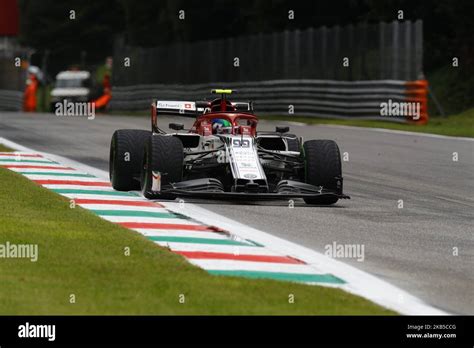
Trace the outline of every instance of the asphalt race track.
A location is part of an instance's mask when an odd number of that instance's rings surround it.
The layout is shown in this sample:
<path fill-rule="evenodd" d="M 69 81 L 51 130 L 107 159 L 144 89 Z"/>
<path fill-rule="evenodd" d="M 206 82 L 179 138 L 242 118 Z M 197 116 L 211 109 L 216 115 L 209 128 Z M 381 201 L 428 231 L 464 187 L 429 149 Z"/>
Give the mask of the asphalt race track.
<path fill-rule="evenodd" d="M 192 201 L 207 209 L 264 231 L 322 252 L 327 244 L 363 244 L 366 250 L 363 263 L 351 258 L 342 260 L 398 286 L 434 306 L 451 313 L 474 314 L 474 141 L 460 139 L 395 133 L 345 127 L 325 126 L 309 126 L 290 123 L 291 132 L 306 139 L 321 138 L 337 140 L 342 153 L 347 152 L 350 160 L 343 163 L 345 193 L 353 199 L 340 201 L 334 207 L 310 207 L 297 200 L 294 208 L 288 208 L 288 202 L 242 203 L 199 201 Z M 120 128 L 136 128 L 149 129 L 149 118 L 99 115 L 92 120 L 82 117 L 58 117 L 51 114 L 31 114 L 0 112 L 0 136 L 34 149 L 67 157 L 101 169 L 108 170 L 109 143 L 113 131 Z M 162 118 L 158 120 L 164 130 L 171 121 L 181 121 L 188 127 L 193 123 L 191 118 Z M 275 125 L 283 122 L 261 121 L 259 130 L 274 130 Z M 458 162 L 453 161 L 453 151 L 458 153 Z M 398 208 L 399 199 L 403 200 L 403 209 Z M 459 255 L 453 256 L 456 247 Z"/>

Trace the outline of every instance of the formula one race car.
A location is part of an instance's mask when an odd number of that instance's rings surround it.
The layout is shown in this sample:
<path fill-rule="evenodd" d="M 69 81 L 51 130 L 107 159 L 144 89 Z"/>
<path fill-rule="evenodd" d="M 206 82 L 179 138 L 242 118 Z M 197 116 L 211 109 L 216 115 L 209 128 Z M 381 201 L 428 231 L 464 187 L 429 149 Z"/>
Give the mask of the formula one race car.
<path fill-rule="evenodd" d="M 118 130 L 113 134 L 110 150 L 110 179 L 114 189 L 124 191 L 140 189 L 146 198 L 173 199 L 180 197 L 192 197 L 210 199 L 242 199 L 247 200 L 303 198 L 306 203 L 325 205 L 333 204 L 342 198 L 350 198 L 343 194 L 343 182 L 339 149 L 333 140 L 311 140 L 304 142 L 294 135 L 288 134 L 290 127 L 277 127 L 275 132 L 257 132 L 258 118 L 254 115 L 252 102 L 231 102 L 226 97 L 232 90 L 211 90 L 222 97 L 209 101 L 156 101 L 152 103 L 151 118 L 152 130 Z M 158 127 L 159 115 L 174 115 L 197 117 L 192 128 L 184 132 L 184 124 L 170 123 L 169 127 L 175 133 L 167 133 Z"/>

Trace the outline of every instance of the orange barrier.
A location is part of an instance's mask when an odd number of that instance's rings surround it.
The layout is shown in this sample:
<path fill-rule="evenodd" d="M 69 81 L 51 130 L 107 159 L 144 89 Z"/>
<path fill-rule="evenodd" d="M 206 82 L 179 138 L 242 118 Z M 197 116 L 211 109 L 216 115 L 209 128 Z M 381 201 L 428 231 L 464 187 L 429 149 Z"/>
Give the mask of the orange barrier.
<path fill-rule="evenodd" d="M 420 103 L 420 116 L 418 120 L 410 120 L 410 122 L 417 124 L 423 125 L 428 123 L 429 118 L 428 111 L 428 80 L 417 80 L 415 81 L 407 81 L 405 84 L 406 89 L 405 93 L 407 102 L 413 102 Z"/>
<path fill-rule="evenodd" d="M 111 99 L 111 94 L 104 94 L 93 102 L 95 105 L 96 109 L 101 109 L 106 107 Z"/>
<path fill-rule="evenodd" d="M 102 83 L 103 85 L 103 92 L 104 94 L 94 101 L 92 103 L 94 104 L 96 109 L 105 109 L 110 101 L 112 96 L 111 91 L 110 76 L 108 75 L 104 75 L 104 78 Z"/>
<path fill-rule="evenodd" d="M 29 112 L 35 112 L 36 110 L 37 104 L 37 100 L 36 95 L 38 88 L 38 81 L 35 75 L 31 74 L 30 73 L 24 93 L 23 108 L 24 111 Z"/>

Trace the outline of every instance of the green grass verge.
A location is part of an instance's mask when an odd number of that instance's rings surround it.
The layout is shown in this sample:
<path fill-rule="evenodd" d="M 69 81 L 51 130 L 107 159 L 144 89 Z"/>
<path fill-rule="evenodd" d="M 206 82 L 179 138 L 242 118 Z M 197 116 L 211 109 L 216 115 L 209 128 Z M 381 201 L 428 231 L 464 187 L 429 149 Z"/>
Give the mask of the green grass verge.
<path fill-rule="evenodd" d="M 414 132 L 438 134 L 451 136 L 474 137 L 474 107 L 459 114 L 451 115 L 447 117 L 432 117 L 427 125 L 420 125 L 404 123 L 398 123 L 386 121 L 370 120 L 333 119 L 314 118 L 310 117 L 286 116 L 261 116 L 260 119 L 265 120 L 277 120 L 301 122 L 308 124 L 329 124 L 353 126 L 359 127 L 380 128 L 408 131 Z"/>
<path fill-rule="evenodd" d="M 338 289 L 285 282 L 214 276 L 188 263 L 184 258 L 154 244 L 141 235 L 106 221 L 79 207 L 72 209 L 66 199 L 34 184 L 20 175 L 0 167 L 0 244 L 37 244 L 39 249 L 38 262 L 32 262 L 28 259 L 0 258 L 0 313 L 5 315 L 14 314 L 175 314 L 246 314 L 329 315 L 358 314 L 385 315 L 394 313 L 371 302 Z M 289 294 L 295 294 L 295 304 L 288 303 Z M 185 294 L 185 304 L 179 304 L 179 294 Z M 130 247 L 130 256 L 125 256 L 124 249 Z M 75 303 L 70 303 L 71 294 L 75 295 Z"/>
<path fill-rule="evenodd" d="M 12 152 L 13 150 L 7 147 L 2 144 L 0 144 L 0 152 Z"/>

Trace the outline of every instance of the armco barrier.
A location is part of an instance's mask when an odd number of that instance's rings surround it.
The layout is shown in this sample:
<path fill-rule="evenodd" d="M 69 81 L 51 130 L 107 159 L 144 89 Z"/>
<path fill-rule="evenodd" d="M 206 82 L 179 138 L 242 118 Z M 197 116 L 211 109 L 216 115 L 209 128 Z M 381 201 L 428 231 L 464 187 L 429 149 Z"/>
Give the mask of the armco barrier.
<path fill-rule="evenodd" d="M 3 111 L 18 111 L 22 110 L 23 100 L 23 93 L 19 91 L 11 90 L 1 90 L 0 88 L 0 110 Z"/>
<path fill-rule="evenodd" d="M 201 100 L 205 97 L 210 97 L 209 93 L 212 88 L 219 88 L 223 87 L 237 90 L 234 100 L 253 100 L 255 111 L 262 114 L 335 118 L 382 119 L 396 121 L 412 120 L 406 117 L 387 117 L 381 116 L 381 103 L 394 102 L 420 102 L 420 118 L 415 122 L 424 123 L 428 122 L 427 103 L 427 80 L 416 81 L 386 80 L 354 81 L 313 80 L 303 80 L 278 80 L 249 82 L 213 83 L 186 85 L 155 84 L 118 87 L 113 87 L 110 109 L 116 111 L 128 111 L 147 110 L 152 100 L 156 99 L 169 100 Z"/>

